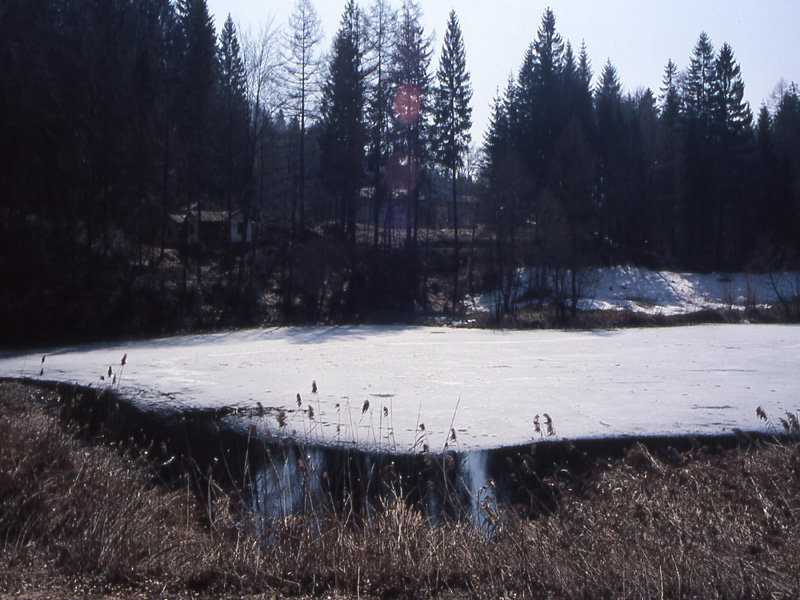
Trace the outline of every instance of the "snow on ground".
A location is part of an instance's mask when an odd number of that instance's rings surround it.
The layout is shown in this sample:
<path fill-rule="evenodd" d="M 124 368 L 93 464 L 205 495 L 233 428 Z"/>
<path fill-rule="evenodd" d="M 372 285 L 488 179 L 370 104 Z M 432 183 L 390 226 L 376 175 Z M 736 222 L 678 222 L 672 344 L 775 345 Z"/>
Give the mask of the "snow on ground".
<path fill-rule="evenodd" d="M 457 435 L 450 448 L 464 450 L 526 443 L 541 437 L 534 429 L 534 416 L 550 414 L 558 437 L 574 438 L 698 433 L 719 434 L 737 427 L 746 430 L 765 428 L 756 416 L 756 407 L 762 406 L 774 421 L 800 408 L 800 326 L 710 325 L 674 328 L 571 332 L 557 331 L 504 331 L 411 327 L 324 327 L 251 330 L 120 344 L 67 348 L 47 353 L 42 379 L 106 386 L 109 365 L 117 376 L 118 391 L 151 408 L 229 406 L 255 410 L 259 401 L 267 410 L 264 416 L 246 416 L 272 432 L 318 442 L 343 442 L 406 452 L 427 442 L 432 450 L 443 449 L 452 427 Z M 39 377 L 42 354 L 0 356 L 0 377 Z M 276 409 L 285 409 L 288 423 L 282 430 L 275 421 Z M 302 399 L 302 411 L 295 404 L 298 392 Z M 312 380 L 317 382 L 318 394 L 312 394 Z M 123 354 L 127 354 L 126 366 L 119 367 Z"/>
<path fill-rule="evenodd" d="M 612 268 L 583 270 L 579 278 L 581 289 L 580 308 L 584 310 L 627 310 L 650 314 L 661 314 L 667 316 L 689 313 L 707 309 L 743 309 L 749 306 L 761 306 L 779 302 L 779 296 L 790 299 L 800 296 L 800 272 L 780 272 L 763 274 L 719 273 L 702 274 L 653 271 L 645 268 L 619 266 Z M 487 294 L 475 299 L 475 307 L 479 310 L 491 310 L 494 295 Z M 530 279 L 526 270 L 519 272 L 520 289 L 517 297 L 523 297 Z"/>

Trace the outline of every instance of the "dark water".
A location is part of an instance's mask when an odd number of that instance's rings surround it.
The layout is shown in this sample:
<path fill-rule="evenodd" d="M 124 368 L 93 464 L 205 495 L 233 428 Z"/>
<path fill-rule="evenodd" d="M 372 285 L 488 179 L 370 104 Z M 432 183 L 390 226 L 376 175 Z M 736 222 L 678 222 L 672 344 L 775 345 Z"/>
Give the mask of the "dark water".
<path fill-rule="evenodd" d="M 364 515 L 398 499 L 436 520 L 471 520 L 481 526 L 488 511 L 508 508 L 531 518 L 553 511 L 565 489 L 581 493 L 597 468 L 612 459 L 623 455 L 634 443 L 642 443 L 664 461 L 683 461 L 678 452 L 702 446 L 712 451 L 733 446 L 745 440 L 733 436 L 593 439 L 572 441 L 543 438 L 524 445 L 465 452 L 440 452 L 392 453 L 378 449 L 367 450 L 349 445 L 325 446 L 306 444 L 290 437 L 272 437 L 255 427 L 246 416 L 225 409 L 182 412 L 171 406 L 154 412 L 109 392 L 59 385 L 61 416 L 78 423 L 85 436 L 135 449 L 146 457 L 156 479 L 173 486 L 191 483 L 201 498 L 210 489 L 209 482 L 246 500 L 247 505 L 265 519 L 281 518 L 291 514 L 331 510 Z"/>

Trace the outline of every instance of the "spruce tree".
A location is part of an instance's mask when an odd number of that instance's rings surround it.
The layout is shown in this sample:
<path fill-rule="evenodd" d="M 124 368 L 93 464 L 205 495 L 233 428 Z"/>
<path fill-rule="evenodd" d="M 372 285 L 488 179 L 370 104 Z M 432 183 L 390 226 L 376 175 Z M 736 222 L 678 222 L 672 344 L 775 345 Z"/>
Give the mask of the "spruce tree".
<path fill-rule="evenodd" d="M 396 32 L 397 14 L 390 4 L 388 0 L 373 0 L 365 20 L 366 35 L 364 56 L 366 79 L 367 125 L 368 131 L 368 161 L 367 170 L 371 177 L 373 190 L 373 245 L 377 249 L 379 240 L 380 216 L 386 200 L 386 188 L 383 178 L 383 173 L 390 148 L 389 139 L 391 112 L 392 85 L 389 76 Z"/>
<path fill-rule="evenodd" d="M 363 172 L 366 137 L 364 119 L 365 95 L 365 81 L 362 66 L 362 25 L 360 11 L 353 0 L 349 0 L 343 14 L 340 28 L 334 40 L 326 80 L 322 88 L 320 140 L 323 180 L 336 199 L 341 230 L 350 244 L 355 244 L 355 226 L 356 204 Z"/>
<path fill-rule="evenodd" d="M 712 131 L 712 101 L 715 73 L 715 59 L 713 46 L 707 34 L 702 32 L 694 48 L 689 69 L 685 75 L 682 87 L 684 114 L 686 160 L 686 200 L 685 229 L 688 234 L 684 245 L 685 257 L 691 261 L 687 266 L 691 268 L 711 268 L 717 244 L 714 239 L 717 231 L 713 227 L 715 196 L 717 192 L 711 174 L 716 157 L 711 143 Z"/>
<path fill-rule="evenodd" d="M 430 64 L 432 52 L 431 41 L 426 35 L 421 22 L 422 12 L 417 0 L 404 0 L 400 13 L 390 75 L 390 80 L 393 86 L 391 134 L 393 150 L 392 164 L 386 169 L 394 172 L 393 181 L 390 185 L 390 192 L 406 198 L 405 214 L 406 240 L 410 245 L 415 246 L 417 234 L 420 190 L 419 186 L 422 169 L 428 163 L 430 138 L 431 86 Z"/>
<path fill-rule="evenodd" d="M 593 116 L 593 108 L 591 86 L 592 72 L 585 45 L 582 43 L 580 54 L 576 60 L 571 46 L 568 42 L 565 56 L 563 74 L 563 104 L 568 120 L 576 118 L 586 136 L 591 137 Z"/>
<path fill-rule="evenodd" d="M 749 104 L 744 99 L 744 84 L 741 74 L 741 69 L 735 59 L 733 51 L 729 44 L 725 43 L 721 47 L 715 62 L 715 76 L 712 88 L 712 115 L 715 124 L 722 135 L 730 134 L 740 138 L 746 134 L 752 122 L 752 114 Z"/>
<path fill-rule="evenodd" d="M 472 109 L 470 105 L 472 94 L 470 76 L 466 66 L 466 55 L 460 27 L 455 11 L 451 11 L 437 75 L 437 84 L 434 94 L 434 149 L 436 160 L 451 177 L 454 238 L 454 275 L 452 307 L 455 312 L 458 301 L 459 256 L 457 187 L 458 171 L 464 164 L 463 158 L 469 147 Z"/>
<path fill-rule="evenodd" d="M 512 111 L 515 104 L 514 98 L 516 90 L 516 85 L 512 76 L 508 82 L 503 95 L 498 95 L 493 102 L 489 125 L 484 138 L 483 152 L 484 156 L 484 166 L 483 175 L 492 181 L 493 174 L 508 157 L 511 153 L 513 148 L 512 137 L 513 122 Z"/>
<path fill-rule="evenodd" d="M 582 42 L 578 62 L 578 72 L 581 83 L 588 89 L 591 89 L 591 81 L 593 76 L 592 69 L 585 42 Z"/>
<path fill-rule="evenodd" d="M 562 91 L 565 45 L 561 35 L 556 32 L 556 19 L 552 10 L 548 8 L 543 15 L 536 39 L 528 49 L 520 72 L 518 93 L 519 107 L 518 137 L 522 160 L 529 168 L 534 179 L 541 185 L 550 159 L 553 155 L 554 146 L 567 120 Z"/>
<path fill-rule="evenodd" d="M 522 211 L 521 200 L 527 190 L 526 184 L 528 173 L 522 167 L 515 146 L 516 96 L 518 88 L 514 78 L 510 77 L 503 95 L 495 98 L 490 121 L 483 146 L 484 164 L 482 175 L 486 183 L 485 208 L 494 243 L 489 278 L 495 286 L 501 290 L 501 301 L 496 306 L 497 318 L 509 311 L 512 294 L 514 273 L 520 265 L 517 233 L 525 217 Z"/>
<path fill-rule="evenodd" d="M 662 135 L 656 96 L 650 88 L 646 88 L 643 93 L 637 93 L 633 99 L 632 122 L 628 132 L 627 149 L 630 164 L 634 172 L 629 174 L 632 180 L 630 203 L 631 211 L 630 222 L 632 233 L 632 243 L 635 251 L 650 255 L 654 253 L 662 255 L 666 246 L 663 226 L 657 226 L 665 207 L 660 201 L 663 197 L 656 184 L 659 164 L 663 156 Z"/>
<path fill-rule="evenodd" d="M 421 23 L 422 12 L 417 0 L 404 0 L 400 11 L 396 35 L 396 42 L 391 62 L 390 81 L 393 89 L 391 103 L 393 116 L 390 128 L 392 152 L 386 167 L 387 190 L 392 203 L 389 210 L 387 231 L 404 225 L 406 229 L 404 267 L 398 274 L 402 290 L 400 302 L 405 310 L 413 309 L 415 299 L 420 291 L 418 267 L 417 244 L 420 213 L 421 182 L 425 174 L 424 169 L 429 164 L 431 95 L 431 76 L 429 71 L 431 59 L 431 42 Z"/>
<path fill-rule="evenodd" d="M 779 215 L 775 218 L 780 220 L 780 227 L 779 231 L 783 232 L 784 250 L 788 254 L 800 255 L 800 143 L 800 85 L 793 83 L 782 93 L 773 118 L 772 137 L 775 156 L 775 170 L 776 190 Z"/>
<path fill-rule="evenodd" d="M 715 74 L 712 86 L 711 108 L 712 132 L 714 148 L 711 175 L 715 181 L 712 229 L 716 239 L 715 252 L 715 264 L 731 269 L 740 267 L 752 244 L 752 220 L 757 209 L 753 205 L 754 194 L 749 191 L 756 179 L 751 176 L 749 146 L 752 139 L 752 115 L 749 104 L 744 100 L 744 84 L 739 67 L 729 44 L 724 43 L 719 50 L 715 63 Z"/>
<path fill-rule="evenodd" d="M 534 176 L 540 171 L 542 138 L 538 135 L 537 125 L 540 106 L 537 97 L 537 82 L 535 73 L 536 63 L 534 44 L 530 44 L 526 50 L 523 59 L 517 78 L 515 91 L 513 95 L 514 107 L 514 125 L 512 130 L 514 138 L 514 146 L 520 158 Z"/>
<path fill-rule="evenodd" d="M 177 63 L 179 34 L 177 15 L 169 0 L 143 0 L 136 7 L 137 46 L 133 77 L 135 103 L 137 107 L 137 133 L 140 137 L 134 162 L 134 188 L 140 198 L 158 198 L 160 202 L 159 211 L 154 205 L 148 212 L 152 215 L 150 223 L 141 223 L 142 236 L 154 236 L 148 239 L 152 248 L 158 248 L 163 258 L 165 249 L 169 207 L 171 202 L 170 184 L 175 151 L 173 131 L 177 116 L 176 106 L 177 90 L 174 84 L 179 68 Z"/>
<path fill-rule="evenodd" d="M 679 68 L 670 58 L 665 66 L 659 98 L 660 117 L 663 152 L 662 158 L 659 162 L 657 173 L 657 191 L 662 197 L 660 216 L 662 224 L 661 231 L 666 247 L 664 254 L 668 256 L 675 256 L 678 249 L 686 246 L 684 226 L 686 222 L 682 175 L 684 167 L 683 147 L 682 106 Z"/>
<path fill-rule="evenodd" d="M 577 112 L 577 91 L 581 86 L 580 77 L 578 71 L 578 64 L 571 43 L 568 41 L 565 46 L 563 66 L 561 77 L 562 79 L 562 100 L 566 114 L 571 116 Z"/>
<path fill-rule="evenodd" d="M 231 231 L 232 217 L 236 203 L 241 205 L 249 173 L 246 169 L 247 133 L 248 108 L 245 94 L 246 78 L 237 32 L 230 13 L 220 33 L 218 51 L 220 92 L 222 104 L 223 118 L 220 123 L 223 142 L 223 152 L 225 169 L 223 189 L 228 217 L 228 231 Z M 229 286 L 233 280 L 233 236 L 229 234 L 228 264 Z M 250 218 L 250 214 L 244 214 L 246 219 Z"/>
<path fill-rule="evenodd" d="M 206 0 L 179 0 L 177 6 L 181 35 L 181 57 L 179 75 L 179 126 L 183 143 L 179 164 L 185 165 L 182 188 L 187 209 L 194 205 L 199 223 L 203 205 L 209 199 L 207 195 L 214 186 L 217 162 L 212 149 L 215 97 L 218 78 L 218 65 L 216 51 L 216 35 L 213 22 L 209 14 Z M 202 274 L 202 256 L 196 262 L 196 277 L 199 284 Z M 188 256 L 184 251 L 184 288 L 187 282 Z"/>
<path fill-rule="evenodd" d="M 218 58 L 220 67 L 220 83 L 222 93 L 227 103 L 232 104 L 236 102 L 240 103 L 245 100 L 246 76 L 237 31 L 232 18 L 229 13 L 219 37 Z"/>
<path fill-rule="evenodd" d="M 549 237 L 550 246 L 555 252 L 554 260 L 557 266 L 564 266 L 569 271 L 569 304 L 572 317 L 576 316 L 579 297 L 579 271 L 585 264 L 591 231 L 593 204 L 593 192 L 595 185 L 595 163 L 594 154 L 577 119 L 572 119 L 555 146 L 552 167 L 549 176 L 549 191 L 557 205 L 551 212 L 551 217 L 545 235 Z M 561 304 L 557 308 L 561 311 Z"/>
<path fill-rule="evenodd" d="M 662 84 L 660 98 L 661 108 L 661 114 L 668 127 L 674 127 L 678 120 L 681 109 L 681 99 L 679 87 L 679 74 L 677 65 L 670 59 L 669 59 L 665 68 Z"/>
<path fill-rule="evenodd" d="M 598 200 L 602 212 L 601 231 L 612 243 L 619 244 L 625 233 L 625 219 L 623 182 L 625 166 L 623 158 L 624 126 L 621 87 L 617 71 L 609 59 L 602 70 L 595 94 L 595 101 L 597 144 L 599 159 L 598 171 L 600 176 L 598 188 Z"/>
<path fill-rule="evenodd" d="M 188 111 L 187 119 L 208 119 L 218 75 L 218 68 L 216 46 L 216 35 L 213 22 L 209 14 L 206 0 L 178 0 L 177 7 L 182 37 L 182 60 L 181 77 L 184 109 Z M 208 125 L 195 122 L 197 126 Z"/>
<path fill-rule="evenodd" d="M 689 69 L 683 82 L 683 101 L 687 117 L 692 121 L 696 121 L 701 128 L 705 129 L 709 124 L 711 119 L 713 90 L 716 70 L 714 48 L 709 37 L 702 31 L 694 48 Z"/>

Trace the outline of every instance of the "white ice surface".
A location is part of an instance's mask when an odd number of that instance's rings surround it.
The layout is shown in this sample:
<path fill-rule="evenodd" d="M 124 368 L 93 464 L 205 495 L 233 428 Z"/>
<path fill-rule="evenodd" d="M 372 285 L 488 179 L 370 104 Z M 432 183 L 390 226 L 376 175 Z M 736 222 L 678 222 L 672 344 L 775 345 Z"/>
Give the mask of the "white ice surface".
<path fill-rule="evenodd" d="M 768 325 L 713 325 L 692 327 L 573 332 L 553 331 L 503 331 L 410 327 L 326 327 L 252 330 L 112 345 L 70 348 L 47 353 L 43 379 L 107 386 L 100 378 L 110 367 L 120 376 L 119 391 L 148 406 L 196 406 L 277 407 L 287 410 L 288 426 L 281 431 L 272 416 L 251 417 L 261 428 L 314 441 L 354 443 L 404 451 L 427 442 L 433 451 L 443 448 L 452 424 L 458 437 L 449 447 L 464 450 L 524 443 L 540 438 L 533 426 L 534 415 L 550 414 L 558 437 L 572 438 L 726 432 L 735 427 L 750 431 L 765 428 L 755 415 L 759 405 L 775 420 L 800 408 L 800 326 Z M 0 377 L 38 377 L 42 353 L 0 357 Z M 119 373 L 122 354 L 127 354 L 127 366 Z M 297 410 L 296 393 L 301 393 L 303 410 Z M 318 395 L 311 395 L 312 380 L 318 383 Z M 362 414 L 364 401 L 369 400 L 369 408 Z M 308 404 L 316 414 L 309 419 Z"/>

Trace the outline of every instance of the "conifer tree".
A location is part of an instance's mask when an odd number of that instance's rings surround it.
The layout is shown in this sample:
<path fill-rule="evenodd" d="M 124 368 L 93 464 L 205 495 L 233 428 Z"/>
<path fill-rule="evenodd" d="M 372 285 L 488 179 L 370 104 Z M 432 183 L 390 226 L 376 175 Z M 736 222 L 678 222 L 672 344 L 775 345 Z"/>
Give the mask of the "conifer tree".
<path fill-rule="evenodd" d="M 400 13 L 395 48 L 392 59 L 390 78 L 393 88 L 392 104 L 394 117 L 391 123 L 393 154 L 391 168 L 396 174 L 393 193 L 406 197 L 405 215 L 406 241 L 414 247 L 416 241 L 419 212 L 419 186 L 422 169 L 428 162 L 430 130 L 429 120 L 431 109 L 430 97 L 431 91 L 430 65 L 432 52 L 431 41 L 426 35 L 421 22 L 422 12 L 417 0 L 404 0 Z"/>
<path fill-rule="evenodd" d="M 771 139 L 774 156 L 774 178 L 776 197 L 771 229 L 776 232 L 775 241 L 784 245 L 781 249 L 787 254 L 800 255 L 800 142 L 800 86 L 793 82 L 783 92 L 778 102 L 772 121 L 772 132 Z"/>
<path fill-rule="evenodd" d="M 716 69 L 715 63 L 714 48 L 709 37 L 702 31 L 694 48 L 690 66 L 685 78 L 683 86 L 683 101 L 687 117 L 691 120 L 696 122 L 703 130 L 709 125 L 711 118 L 713 89 Z"/>
<path fill-rule="evenodd" d="M 565 48 L 562 36 L 556 32 L 556 20 L 554 12 L 548 8 L 543 15 L 541 24 L 537 34 L 537 39 L 534 43 L 535 66 L 534 71 L 534 76 L 541 89 L 545 90 L 552 86 L 562 72 Z"/>
<path fill-rule="evenodd" d="M 220 67 L 220 80 L 221 90 L 226 103 L 231 105 L 244 102 L 245 98 L 246 76 L 237 31 L 232 18 L 229 13 L 219 37 L 218 58 Z"/>
<path fill-rule="evenodd" d="M 228 231 L 231 230 L 232 217 L 235 205 L 242 203 L 245 188 L 249 174 L 246 169 L 247 135 L 247 123 L 248 111 L 245 93 L 246 87 L 246 77 L 237 32 L 232 18 L 229 14 L 220 33 L 218 51 L 220 92 L 223 112 L 221 123 L 225 169 L 223 188 L 228 216 Z M 229 285 L 233 280 L 233 237 L 229 234 L 228 265 Z M 244 216 L 246 220 L 252 216 L 248 212 Z"/>
<path fill-rule="evenodd" d="M 576 60 L 570 43 L 568 42 L 566 47 L 563 72 L 562 76 L 563 82 L 563 104 L 567 120 L 575 118 L 587 136 L 592 130 L 593 113 L 592 108 L 591 77 L 592 79 L 591 68 L 584 43 Z"/>
<path fill-rule="evenodd" d="M 417 0 L 404 0 L 400 10 L 389 78 L 392 86 L 390 134 L 392 153 L 388 160 L 385 173 L 388 194 L 392 204 L 388 207 L 387 232 L 402 225 L 406 229 L 404 267 L 398 275 L 403 292 L 400 301 L 406 310 L 411 309 L 420 294 L 417 246 L 420 212 L 421 183 L 425 174 L 425 167 L 429 164 L 431 96 L 431 39 L 426 35 L 421 22 L 422 12 Z"/>
<path fill-rule="evenodd" d="M 682 245 L 686 258 L 692 260 L 691 268 L 708 268 L 716 251 L 714 237 L 717 232 L 711 223 L 714 218 L 714 208 L 716 191 L 711 171 L 715 156 L 711 142 L 712 132 L 713 89 L 716 69 L 715 64 L 714 48 L 707 34 L 702 31 L 694 48 L 689 68 L 685 75 L 682 87 L 685 131 L 686 199 L 685 229 L 687 234 L 686 243 Z"/>
<path fill-rule="evenodd" d="M 677 65 L 670 59 L 669 59 L 665 68 L 662 84 L 660 97 L 661 109 L 661 115 L 669 127 L 673 127 L 677 122 L 681 109 L 681 99 L 679 87 L 679 74 Z"/>
<path fill-rule="evenodd" d="M 365 20 L 366 35 L 364 56 L 366 79 L 367 125 L 368 131 L 367 170 L 371 177 L 373 190 L 373 247 L 378 248 L 381 212 L 386 200 L 386 189 L 383 174 L 390 147 L 389 139 L 390 135 L 392 85 L 389 77 L 396 33 L 397 13 L 391 6 L 388 0 L 373 0 Z"/>
<path fill-rule="evenodd" d="M 656 96 L 650 88 L 646 88 L 642 93 L 637 92 L 632 99 L 631 123 L 626 144 L 627 152 L 632 170 L 629 176 L 632 180 L 630 203 L 631 210 L 630 225 L 632 230 L 631 241 L 635 250 L 644 253 L 661 253 L 665 247 L 663 227 L 658 223 L 661 219 L 660 212 L 665 208 L 661 202 L 663 195 L 656 185 L 659 164 L 663 158 L 663 150 L 661 124 Z"/>
<path fill-rule="evenodd" d="M 580 85 L 577 61 L 571 43 L 566 41 L 563 65 L 561 76 L 562 80 L 562 100 L 566 113 L 571 115 L 576 112 L 576 90 Z"/>
<path fill-rule="evenodd" d="M 194 120 L 203 120 L 208 119 L 218 74 L 218 68 L 216 46 L 216 35 L 213 22 L 209 14 L 206 0 L 179 0 L 177 5 L 182 37 L 182 67 L 181 72 L 183 96 L 181 100 L 188 113 L 187 118 Z M 206 124 L 195 121 L 194 126 Z"/>
<path fill-rule="evenodd" d="M 665 255 L 676 256 L 676 250 L 686 246 L 685 231 L 685 198 L 682 176 L 684 165 L 683 149 L 682 104 L 679 68 L 670 58 L 665 66 L 659 98 L 660 119 L 663 148 L 663 155 L 658 165 L 658 193 L 662 197 L 660 216 L 662 223 L 661 231 L 666 248 Z"/>
<path fill-rule="evenodd" d="M 183 136 L 182 164 L 186 166 L 184 190 L 187 209 L 194 204 L 199 223 L 203 203 L 209 190 L 213 188 L 216 161 L 211 149 L 213 114 L 218 76 L 218 66 L 216 48 L 216 35 L 213 22 L 209 14 L 206 0 L 179 0 L 177 5 L 181 34 L 181 67 L 179 73 L 179 123 Z M 202 272 L 201 256 L 196 262 L 196 278 L 200 283 Z M 184 251 L 184 288 L 186 283 L 186 271 L 189 259 Z"/>
<path fill-rule="evenodd" d="M 518 130 L 520 142 L 521 158 L 528 165 L 535 180 L 541 184 L 556 142 L 566 122 L 566 113 L 562 101 L 562 88 L 565 46 L 561 35 L 556 32 L 556 19 L 552 10 L 548 8 L 543 15 L 536 39 L 528 49 L 519 76 L 519 125 Z"/>
<path fill-rule="evenodd" d="M 741 74 L 741 69 L 735 59 L 733 51 L 729 44 L 725 43 L 721 47 L 715 62 L 715 76 L 712 88 L 713 118 L 716 126 L 723 135 L 730 134 L 740 138 L 746 134 L 752 122 L 752 114 L 749 104 L 744 99 L 744 84 Z"/>
<path fill-rule="evenodd" d="M 512 294 L 514 273 L 519 264 L 518 254 L 517 233 L 524 218 L 521 201 L 526 191 L 527 172 L 523 169 L 514 145 L 517 100 L 516 96 L 518 89 L 516 81 L 510 77 L 503 95 L 498 95 L 494 100 L 491 117 L 483 146 L 484 160 L 483 175 L 486 185 L 485 209 L 490 229 L 493 233 L 493 259 L 490 265 L 490 279 L 500 290 L 502 302 L 496 304 L 497 318 L 509 311 Z"/>
<path fill-rule="evenodd" d="M 591 89 L 591 81 L 593 76 L 592 69 L 585 42 L 582 42 L 578 62 L 578 72 L 581 83 L 588 89 Z"/>
<path fill-rule="evenodd" d="M 556 145 L 552 168 L 549 174 L 549 182 L 550 192 L 558 204 L 554 212 L 562 218 L 551 217 L 546 235 L 550 238 L 556 264 L 565 266 L 569 272 L 569 303 L 572 316 L 576 316 L 579 297 L 579 287 L 578 283 L 579 271 L 587 257 L 587 246 L 592 216 L 593 193 L 595 174 L 595 162 L 593 153 L 577 120 L 571 120 Z"/>
<path fill-rule="evenodd" d="M 598 170 L 600 177 L 598 189 L 598 200 L 602 213 L 601 228 L 603 232 L 613 243 L 618 244 L 624 232 L 623 182 L 625 167 L 623 157 L 624 126 L 621 87 L 617 71 L 609 58 L 602 71 L 595 94 L 595 100 L 597 143 L 599 158 Z"/>
<path fill-rule="evenodd" d="M 146 0 L 138 3 L 136 14 L 137 42 L 133 79 L 135 102 L 138 110 L 136 117 L 139 125 L 136 129 L 140 137 L 134 162 L 134 186 L 144 186 L 135 192 L 141 198 L 160 198 L 160 211 L 152 210 L 153 215 L 160 213 L 160 220 L 145 224 L 137 219 L 137 228 L 141 223 L 143 236 L 153 235 L 150 239 L 153 248 L 159 248 L 162 258 L 164 254 L 170 201 L 170 177 L 175 145 L 171 135 L 176 121 L 176 86 L 171 84 L 175 81 L 178 69 L 177 57 L 179 33 L 176 13 L 169 0 Z"/>
<path fill-rule="evenodd" d="M 494 173 L 508 157 L 512 153 L 513 147 L 512 140 L 513 118 L 512 114 L 515 104 L 516 85 L 514 79 L 510 77 L 503 95 L 498 95 L 493 102 L 489 125 L 485 136 L 483 149 L 484 159 L 484 176 L 493 181 Z"/>
<path fill-rule="evenodd" d="M 457 185 L 458 171 L 464 164 L 463 158 L 469 147 L 472 109 L 471 105 L 472 91 L 469 73 L 466 66 L 466 55 L 460 26 L 455 12 L 451 10 L 438 70 L 434 104 L 434 149 L 437 162 L 449 173 L 451 179 L 452 193 L 454 239 L 454 277 L 452 307 L 455 312 L 458 300 L 459 255 Z"/>
<path fill-rule="evenodd" d="M 329 61 L 327 78 L 322 88 L 320 141 L 323 179 L 336 198 L 341 229 L 350 244 L 355 244 L 355 226 L 356 202 L 363 173 L 364 151 L 366 140 L 364 117 L 365 95 L 365 80 L 362 65 L 362 25 L 360 11 L 353 0 L 348 0 L 339 30 L 334 40 L 332 52 Z"/>
<path fill-rule="evenodd" d="M 752 223 L 756 210 L 752 201 L 755 195 L 748 190 L 755 183 L 746 164 L 750 161 L 748 147 L 752 138 L 752 113 L 749 105 L 744 99 L 744 83 L 730 44 L 724 43 L 719 50 L 715 63 L 715 74 L 712 85 L 711 107 L 712 129 L 714 149 L 710 175 L 715 179 L 712 227 L 713 235 L 716 240 L 714 262 L 730 269 L 739 268 L 752 242 Z"/>
<path fill-rule="evenodd" d="M 537 116 L 540 108 L 537 98 L 537 84 L 535 72 L 536 65 L 535 48 L 531 43 L 526 50 L 523 59 L 516 81 L 516 88 L 513 95 L 514 109 L 514 121 L 512 130 L 514 138 L 514 145 L 522 161 L 529 169 L 532 175 L 539 170 L 541 138 L 537 134 Z"/>

